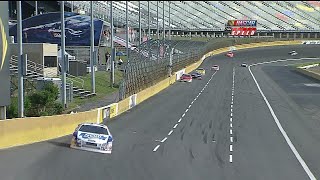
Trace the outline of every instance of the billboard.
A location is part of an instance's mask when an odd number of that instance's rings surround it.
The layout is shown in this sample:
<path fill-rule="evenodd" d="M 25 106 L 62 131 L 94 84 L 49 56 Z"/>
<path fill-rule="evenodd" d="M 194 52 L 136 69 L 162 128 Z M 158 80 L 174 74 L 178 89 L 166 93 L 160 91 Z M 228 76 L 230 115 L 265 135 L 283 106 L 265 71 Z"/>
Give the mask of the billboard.
<path fill-rule="evenodd" d="M 236 36 L 250 36 L 248 35 L 252 36 L 256 33 L 256 29 L 255 27 L 249 28 L 251 27 L 232 27 L 231 30 L 231 35 Z"/>
<path fill-rule="evenodd" d="M 255 34 L 257 30 L 257 20 L 228 20 L 228 21 L 225 27 L 225 30 L 228 34 L 229 32 L 231 36 L 251 36 L 255 35 Z"/>
<path fill-rule="evenodd" d="M 0 82 L 1 86 L 0 91 L 0 106 L 6 106 L 10 105 L 10 85 L 9 56 L 9 51 L 8 38 L 9 40 L 8 31 L 8 1 L 0 1 Z"/>
<path fill-rule="evenodd" d="M 60 12 L 54 12 L 52 13 L 42 14 L 25 19 L 22 23 L 23 24 L 22 33 L 23 43 L 47 43 L 58 44 L 59 47 L 61 43 L 61 16 Z M 90 16 L 82 15 L 75 13 L 69 12 L 65 12 L 65 32 L 66 38 L 65 40 L 66 46 L 90 46 L 90 42 L 91 22 Z M 102 21 L 94 17 L 94 42 L 95 46 L 98 46 L 102 32 L 103 25 L 103 21 Z M 14 36 L 15 42 L 17 42 L 17 25 L 15 25 L 10 28 L 9 32 L 10 36 Z"/>
<path fill-rule="evenodd" d="M 256 27 L 257 25 L 257 20 L 228 20 L 227 26 L 247 26 Z"/>

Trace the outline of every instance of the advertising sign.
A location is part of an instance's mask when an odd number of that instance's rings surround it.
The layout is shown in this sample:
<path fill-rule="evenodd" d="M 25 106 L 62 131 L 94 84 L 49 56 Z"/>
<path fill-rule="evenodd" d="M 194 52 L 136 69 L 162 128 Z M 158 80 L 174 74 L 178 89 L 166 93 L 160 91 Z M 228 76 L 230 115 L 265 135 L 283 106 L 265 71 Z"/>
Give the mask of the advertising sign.
<path fill-rule="evenodd" d="M 10 85 L 9 56 L 9 47 L 8 42 L 9 38 L 8 33 L 8 1 L 0 1 L 0 82 L 1 86 L 0 91 L 0 106 L 5 106 L 10 105 Z"/>
<path fill-rule="evenodd" d="M 247 26 L 256 27 L 257 25 L 257 20 L 228 20 L 227 25 L 228 26 Z"/>
<path fill-rule="evenodd" d="M 177 72 L 176 73 L 176 80 L 179 80 L 181 76 L 185 73 L 185 69 L 183 69 Z"/>
<path fill-rule="evenodd" d="M 45 43 L 58 44 L 60 47 L 61 39 L 61 16 L 59 12 L 55 12 L 53 13 L 48 13 L 35 16 L 26 19 L 22 21 L 23 27 L 23 34 L 22 32 L 23 43 Z M 90 16 L 82 15 L 75 13 L 65 12 L 65 24 L 66 46 L 90 46 L 91 22 Z M 102 32 L 103 25 L 103 21 L 102 21 L 94 17 L 94 42 L 95 46 L 98 46 Z M 14 36 L 15 42 L 17 42 L 17 25 L 15 25 L 10 28 L 9 32 L 10 36 Z"/>
<path fill-rule="evenodd" d="M 109 115 L 111 119 L 112 118 L 116 116 L 117 116 L 118 110 L 118 103 L 114 103 L 110 105 Z"/>
<path fill-rule="evenodd" d="M 129 101 L 129 109 L 133 108 L 136 104 L 137 94 L 133 94 L 135 95 L 131 95 Z"/>
<path fill-rule="evenodd" d="M 236 36 L 250 36 L 248 35 L 252 36 L 256 33 L 256 29 L 255 27 L 249 28 L 251 27 L 246 28 L 248 27 L 233 27 L 231 30 L 231 35 Z"/>

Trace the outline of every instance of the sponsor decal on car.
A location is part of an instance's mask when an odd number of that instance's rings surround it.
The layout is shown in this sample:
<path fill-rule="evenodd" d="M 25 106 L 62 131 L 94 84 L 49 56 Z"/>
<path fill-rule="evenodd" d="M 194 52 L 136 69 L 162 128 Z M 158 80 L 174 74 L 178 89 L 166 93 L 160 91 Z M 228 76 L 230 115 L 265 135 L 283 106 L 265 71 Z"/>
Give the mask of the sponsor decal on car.
<path fill-rule="evenodd" d="M 84 139 L 88 139 L 97 138 L 103 140 L 105 140 L 109 137 L 106 136 L 95 134 L 82 133 L 78 136 L 81 137 Z"/>

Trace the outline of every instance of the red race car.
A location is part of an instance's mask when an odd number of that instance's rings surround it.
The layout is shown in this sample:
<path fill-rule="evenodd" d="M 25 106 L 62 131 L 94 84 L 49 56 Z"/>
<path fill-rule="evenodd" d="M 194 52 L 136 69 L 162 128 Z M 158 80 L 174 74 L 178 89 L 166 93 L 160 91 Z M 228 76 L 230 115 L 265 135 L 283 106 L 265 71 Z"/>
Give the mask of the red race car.
<path fill-rule="evenodd" d="M 231 57 L 235 56 L 234 55 L 233 52 L 228 52 L 226 55 L 226 56 Z"/>
<path fill-rule="evenodd" d="M 192 82 L 192 76 L 189 74 L 184 74 L 180 77 L 180 81 L 183 82 Z"/>

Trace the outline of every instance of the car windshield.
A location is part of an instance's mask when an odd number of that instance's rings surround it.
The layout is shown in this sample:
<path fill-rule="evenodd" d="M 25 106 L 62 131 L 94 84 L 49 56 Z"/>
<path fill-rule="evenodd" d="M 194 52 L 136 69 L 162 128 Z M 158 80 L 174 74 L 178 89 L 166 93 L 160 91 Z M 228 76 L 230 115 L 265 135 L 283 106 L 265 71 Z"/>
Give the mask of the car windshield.
<path fill-rule="evenodd" d="M 108 135 L 108 133 L 107 129 L 103 128 L 104 127 L 96 126 L 84 125 L 78 130 L 80 131 L 87 132 L 91 133 L 100 134 Z"/>

